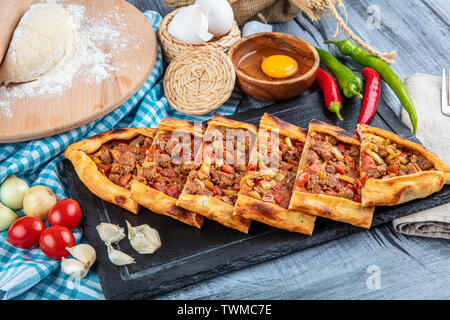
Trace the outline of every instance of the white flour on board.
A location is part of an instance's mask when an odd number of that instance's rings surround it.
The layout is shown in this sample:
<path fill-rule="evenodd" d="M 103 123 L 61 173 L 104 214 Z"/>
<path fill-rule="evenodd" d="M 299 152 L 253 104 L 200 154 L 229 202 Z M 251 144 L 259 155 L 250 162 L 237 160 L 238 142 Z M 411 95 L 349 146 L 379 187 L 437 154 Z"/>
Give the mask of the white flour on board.
<path fill-rule="evenodd" d="M 72 17 L 76 34 L 76 50 L 70 61 L 60 61 L 55 67 L 35 81 L 21 84 L 8 86 L 0 85 L 0 116 L 13 117 L 14 109 L 10 102 L 11 99 L 16 99 L 40 97 L 44 98 L 62 95 L 67 89 L 71 88 L 74 80 L 78 76 L 88 83 L 99 84 L 110 76 L 115 69 L 111 61 L 112 57 L 110 53 L 101 51 L 103 46 L 119 54 L 131 42 L 137 46 L 141 46 L 141 41 L 126 32 L 126 15 L 121 14 L 118 7 L 104 15 L 94 18 L 87 17 L 85 6 L 71 4 L 65 5 L 63 1 L 42 1 L 43 2 L 58 3 L 64 7 Z"/>

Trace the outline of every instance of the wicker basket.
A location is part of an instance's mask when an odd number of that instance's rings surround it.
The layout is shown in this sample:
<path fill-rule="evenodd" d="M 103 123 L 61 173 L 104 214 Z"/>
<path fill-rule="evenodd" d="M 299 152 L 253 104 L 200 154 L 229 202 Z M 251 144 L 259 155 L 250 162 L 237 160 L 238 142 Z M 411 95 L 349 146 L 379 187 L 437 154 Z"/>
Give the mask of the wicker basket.
<path fill-rule="evenodd" d="M 233 24 L 232 28 L 228 34 L 216 40 L 212 40 L 208 42 L 201 44 L 197 45 L 193 45 L 180 41 L 176 39 L 171 36 L 167 29 L 168 25 L 174 16 L 181 8 L 176 10 L 165 16 L 161 24 L 158 32 L 158 36 L 159 42 L 162 48 L 163 56 L 164 60 L 169 64 L 174 58 L 187 49 L 194 47 L 198 48 L 207 47 L 217 48 L 226 54 L 231 46 L 242 37 L 238 26 L 235 20 Z"/>
<path fill-rule="evenodd" d="M 183 113 L 193 115 L 203 115 L 211 112 L 215 110 L 228 100 L 234 88 L 235 80 L 235 71 L 231 60 L 223 53 L 217 49 L 204 46 L 200 48 L 191 48 L 187 49 L 181 54 L 174 58 L 168 67 L 165 75 L 164 84 L 164 93 L 169 104 L 173 108 Z"/>

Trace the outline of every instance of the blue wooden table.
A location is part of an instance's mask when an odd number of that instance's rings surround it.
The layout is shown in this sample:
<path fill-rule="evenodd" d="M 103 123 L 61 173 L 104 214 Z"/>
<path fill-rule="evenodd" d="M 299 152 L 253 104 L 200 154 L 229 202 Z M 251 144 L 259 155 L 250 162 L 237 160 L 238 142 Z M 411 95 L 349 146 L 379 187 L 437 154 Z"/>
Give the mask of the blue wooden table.
<path fill-rule="evenodd" d="M 293 254 L 205 281 L 156 298 L 159 299 L 450 299 L 450 242 L 446 240 L 407 236 L 397 233 L 389 224 L 342 238 Z M 443 67 L 450 68 L 450 1 L 444 0 L 345 0 L 349 25 L 355 33 L 379 51 L 390 51 L 397 48 L 398 56 L 393 67 L 402 78 L 415 73 L 441 74 Z M 273 24 L 274 31 L 284 32 L 296 35 L 339 56 L 334 48 L 323 45 L 323 41 L 333 36 L 336 26 L 335 21 L 329 17 L 313 24 L 303 13 L 287 23 Z M 155 10 L 164 15 L 171 11 L 161 0 L 128 0 L 142 10 Z M 399 114 L 401 106 L 392 91 L 383 82 L 382 99 Z M 246 96 L 239 105 L 238 112 L 262 105 L 257 101 Z M 353 61 L 344 59 L 347 65 L 352 66 Z M 373 23 L 378 18 L 379 24 Z M 361 67 L 354 65 L 357 70 Z"/>

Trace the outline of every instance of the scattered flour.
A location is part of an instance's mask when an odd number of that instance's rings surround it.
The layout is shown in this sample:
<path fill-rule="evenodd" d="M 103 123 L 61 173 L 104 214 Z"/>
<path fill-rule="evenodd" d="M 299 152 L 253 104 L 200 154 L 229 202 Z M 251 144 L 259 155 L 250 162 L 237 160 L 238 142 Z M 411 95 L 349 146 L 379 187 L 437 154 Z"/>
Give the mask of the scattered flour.
<path fill-rule="evenodd" d="M 0 113 L 7 117 L 13 117 L 12 105 L 9 100 L 14 99 L 41 97 L 49 97 L 62 95 L 67 89 L 71 88 L 75 77 L 79 76 L 88 83 L 98 84 L 110 77 L 115 68 L 112 63 L 112 54 L 104 51 L 100 48 L 109 48 L 108 50 L 119 53 L 131 42 L 135 44 L 137 50 L 141 44 L 141 40 L 127 33 L 127 24 L 125 15 L 120 13 L 119 7 L 115 7 L 112 11 L 95 18 L 87 18 L 86 9 L 83 5 L 65 4 L 63 0 L 48 0 L 43 2 L 48 2 L 60 4 L 67 10 L 72 17 L 77 35 L 74 54 L 69 61 L 60 61 L 55 67 L 35 81 L 9 86 L 0 85 Z"/>

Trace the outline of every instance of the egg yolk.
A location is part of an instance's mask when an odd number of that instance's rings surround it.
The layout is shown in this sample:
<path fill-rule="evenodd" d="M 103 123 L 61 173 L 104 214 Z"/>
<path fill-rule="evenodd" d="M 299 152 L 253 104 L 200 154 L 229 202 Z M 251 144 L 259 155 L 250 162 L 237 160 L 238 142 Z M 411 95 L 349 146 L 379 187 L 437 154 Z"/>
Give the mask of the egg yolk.
<path fill-rule="evenodd" d="M 263 73 L 270 77 L 275 78 L 286 78 L 292 76 L 296 72 L 298 68 L 298 64 L 296 60 L 288 56 L 284 55 L 272 55 L 263 60 L 261 67 Z"/>

